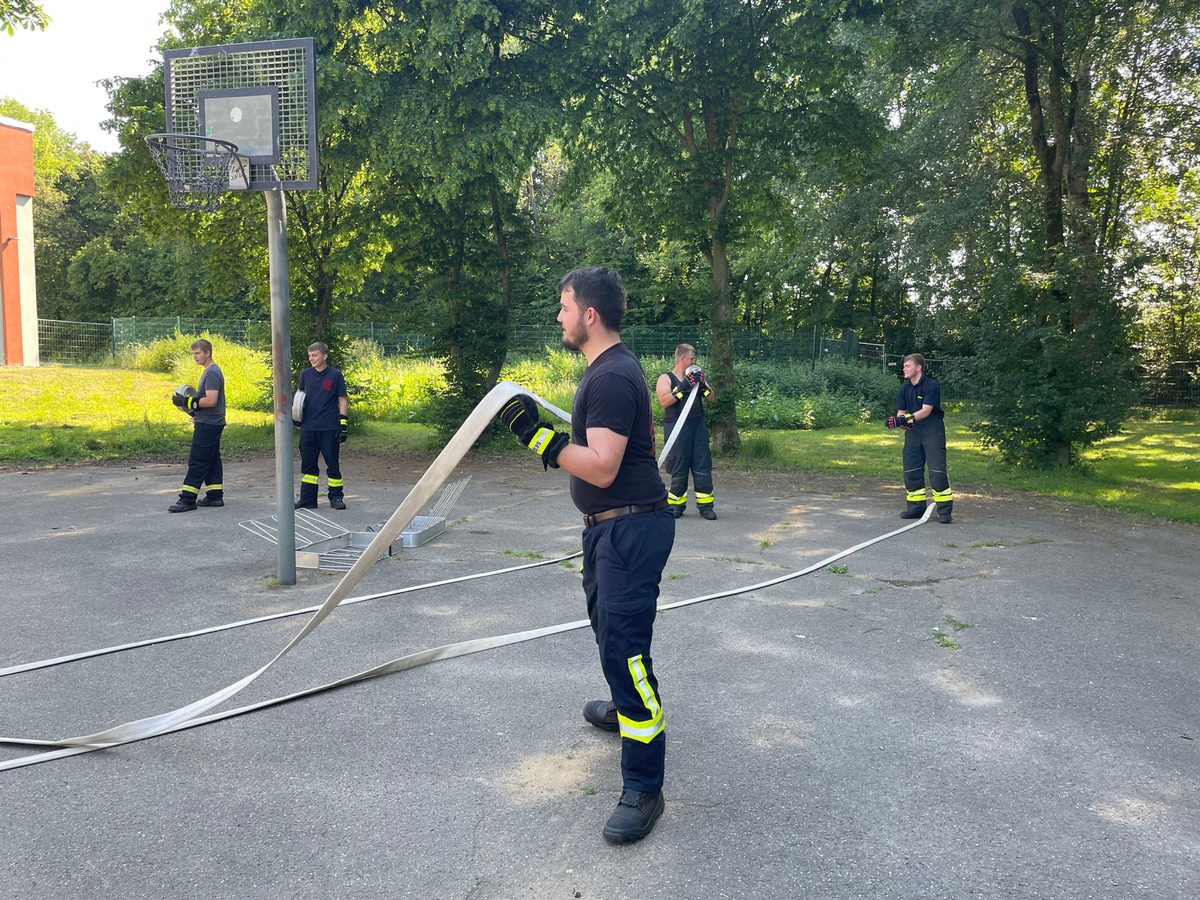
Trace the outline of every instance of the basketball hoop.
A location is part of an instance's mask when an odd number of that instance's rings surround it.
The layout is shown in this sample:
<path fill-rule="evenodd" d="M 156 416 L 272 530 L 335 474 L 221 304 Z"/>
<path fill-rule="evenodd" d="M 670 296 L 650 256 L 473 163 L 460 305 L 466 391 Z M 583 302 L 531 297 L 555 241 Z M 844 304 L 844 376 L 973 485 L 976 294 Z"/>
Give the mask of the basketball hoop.
<path fill-rule="evenodd" d="M 245 157 L 238 155 L 238 146 L 228 141 L 189 134 L 161 133 L 147 136 L 145 140 L 152 157 L 167 181 L 171 204 L 174 208 L 213 212 L 219 206 L 220 194 L 227 190 L 246 190 L 250 184 Z"/>

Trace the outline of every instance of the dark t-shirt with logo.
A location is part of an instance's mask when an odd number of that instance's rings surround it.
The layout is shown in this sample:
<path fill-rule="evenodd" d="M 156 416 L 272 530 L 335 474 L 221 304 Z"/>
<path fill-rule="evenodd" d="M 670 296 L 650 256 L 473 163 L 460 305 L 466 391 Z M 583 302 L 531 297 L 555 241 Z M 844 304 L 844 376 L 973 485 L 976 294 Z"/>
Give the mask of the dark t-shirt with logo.
<path fill-rule="evenodd" d="M 897 409 L 903 410 L 914 413 L 919 411 L 923 405 L 930 405 L 933 409 L 930 418 L 944 418 L 944 413 L 940 406 L 940 384 L 934 379 L 923 375 L 916 385 L 905 379 L 899 388 L 897 402 Z"/>
<path fill-rule="evenodd" d="M 340 370 L 328 365 L 323 371 L 319 372 L 310 367 L 302 370 L 297 389 L 306 393 L 301 424 L 302 431 L 320 431 L 337 430 L 339 426 L 339 408 L 338 399 L 347 395 L 344 377 Z"/>

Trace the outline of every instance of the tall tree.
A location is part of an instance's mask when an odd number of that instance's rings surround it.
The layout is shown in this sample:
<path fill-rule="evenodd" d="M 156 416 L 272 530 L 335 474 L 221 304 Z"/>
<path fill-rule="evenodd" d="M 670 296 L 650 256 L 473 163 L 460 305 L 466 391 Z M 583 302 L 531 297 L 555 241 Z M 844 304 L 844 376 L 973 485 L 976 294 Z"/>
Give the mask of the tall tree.
<path fill-rule="evenodd" d="M 853 56 L 836 39 L 835 30 L 847 4 L 833 1 L 800 4 L 786 0 L 652 0 L 637 3 L 583 0 L 562 17 L 570 27 L 559 77 L 577 137 L 570 145 L 572 161 L 585 173 L 607 168 L 622 186 L 613 213 L 642 231 L 682 242 L 704 256 L 710 271 L 711 374 L 721 400 L 714 408 L 713 441 L 726 452 L 738 448 L 732 342 L 731 248 L 743 239 L 757 203 L 769 192 L 774 178 L 795 170 L 819 148 L 835 155 L 850 149 L 840 137 L 847 132 L 863 139 L 869 132 L 851 94 L 842 89 Z"/>
<path fill-rule="evenodd" d="M 888 5 L 888 21 L 905 79 L 897 97 L 900 138 L 909 148 L 924 144 L 925 158 L 911 157 L 914 176 L 901 210 L 909 219 L 904 249 L 910 265 L 921 256 L 934 276 L 912 279 L 930 309 L 952 304 L 968 307 L 967 335 L 975 355 L 966 370 L 982 403 L 984 438 L 1010 459 L 1037 464 L 1073 464 L 1076 451 L 1114 432 L 1132 399 L 1125 373 L 1130 361 L 1121 281 L 1137 268 L 1127 248 L 1139 181 L 1152 169 L 1155 152 L 1145 153 L 1153 107 L 1160 106 L 1165 72 L 1178 70 L 1196 31 L 1195 2 L 1116 4 L 1098 0 L 992 3 L 979 0 L 915 0 Z M 1159 161 L 1177 155 L 1166 140 Z M 1147 64 L 1155 54 L 1176 62 Z"/>

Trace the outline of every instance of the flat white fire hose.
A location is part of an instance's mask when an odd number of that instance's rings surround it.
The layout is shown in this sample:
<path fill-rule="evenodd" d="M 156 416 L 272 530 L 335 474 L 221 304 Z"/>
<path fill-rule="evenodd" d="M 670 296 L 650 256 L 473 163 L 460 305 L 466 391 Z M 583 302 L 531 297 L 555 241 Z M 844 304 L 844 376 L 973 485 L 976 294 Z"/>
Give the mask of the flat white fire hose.
<path fill-rule="evenodd" d="M 693 389 L 688 394 L 683 407 L 677 420 L 676 425 L 669 437 L 666 438 L 663 448 L 657 460 L 658 467 L 661 468 L 665 459 L 676 441 L 681 430 L 682 432 L 681 423 L 685 422 L 698 392 L 697 390 Z"/>
<path fill-rule="evenodd" d="M 53 741 L 28 741 L 0 738 L 0 742 L 91 748 L 109 747 L 154 736 L 205 713 L 239 693 L 286 655 L 318 627 L 361 580 L 405 528 L 432 497 L 508 400 L 527 390 L 512 382 L 505 381 L 499 383 L 483 398 L 363 552 L 361 556 L 336 585 L 328 598 L 297 634 L 275 657 L 259 669 L 222 689 L 174 710 L 130 722 L 97 732 Z"/>
<path fill-rule="evenodd" d="M 0 669 L 0 677 L 51 667 L 139 648 L 191 638 L 318 611 L 320 605 L 301 608 L 218 625 L 210 626 L 186 632 L 134 641 L 118 645 L 15 665 Z M 481 573 L 474 573 L 453 578 L 403 587 L 367 595 L 347 598 L 339 606 L 345 607 L 359 603 L 500 575 L 566 562 L 582 555 L 582 551 L 577 551 L 566 556 L 532 562 Z"/>
<path fill-rule="evenodd" d="M 0 743 L 60 748 L 0 763 L 0 772 L 142 740 L 239 715 L 378 676 L 582 628 L 591 624 L 585 620 L 505 635 L 466 641 L 421 651 L 320 686 L 242 707 L 208 715 L 209 711 L 239 693 L 305 639 L 348 595 L 389 546 L 438 490 L 490 422 L 513 396 L 531 392 L 507 380 L 498 384 L 479 403 L 354 564 L 296 636 L 266 665 L 227 687 L 177 709 L 85 735 L 53 741 L 0 737 Z M 765 588 L 814 572 L 854 552 L 905 532 L 928 521 L 936 505 L 929 504 L 922 519 L 849 548 L 797 572 L 743 588 L 729 590 L 660 606 L 663 611 Z M 569 415 L 533 395 L 541 405 L 569 422 Z M 664 458 L 670 447 L 669 440 L 663 449 Z"/>

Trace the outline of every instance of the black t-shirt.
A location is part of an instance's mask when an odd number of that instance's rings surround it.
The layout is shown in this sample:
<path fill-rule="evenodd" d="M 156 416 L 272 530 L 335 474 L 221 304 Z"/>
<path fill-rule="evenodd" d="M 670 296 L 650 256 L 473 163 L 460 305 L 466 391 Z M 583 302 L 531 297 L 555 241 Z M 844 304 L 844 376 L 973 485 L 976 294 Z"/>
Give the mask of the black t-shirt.
<path fill-rule="evenodd" d="M 923 375 L 915 386 L 907 378 L 900 386 L 897 399 L 897 409 L 914 413 L 920 410 L 924 404 L 934 407 L 930 418 L 944 418 L 944 413 L 940 406 L 940 384 L 934 379 Z"/>
<path fill-rule="evenodd" d="M 587 446 L 587 428 L 606 428 L 629 439 L 614 482 L 608 488 L 600 488 L 575 476 L 570 477 L 571 498 L 581 513 L 592 514 L 617 507 L 654 504 L 666 498 L 666 491 L 656 462 L 654 427 L 647 382 L 638 359 L 622 344 L 618 343 L 605 351 L 587 367 L 577 389 L 572 410 L 572 443 Z"/>

